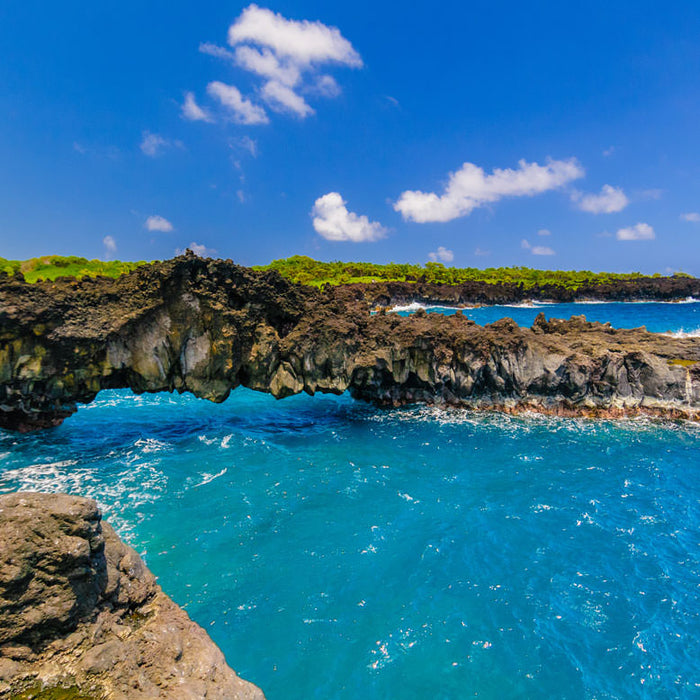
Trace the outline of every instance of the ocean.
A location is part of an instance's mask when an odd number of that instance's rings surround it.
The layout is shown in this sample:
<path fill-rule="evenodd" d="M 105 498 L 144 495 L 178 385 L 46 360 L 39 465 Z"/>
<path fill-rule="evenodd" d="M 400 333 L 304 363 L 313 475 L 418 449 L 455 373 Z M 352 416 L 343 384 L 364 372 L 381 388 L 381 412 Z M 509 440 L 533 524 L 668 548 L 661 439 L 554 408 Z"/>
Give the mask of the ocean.
<path fill-rule="evenodd" d="M 700 425 L 642 419 L 611 421 L 483 414 L 418 406 L 385 411 L 342 396 L 295 396 L 282 401 L 240 388 L 221 406 L 178 395 L 134 395 L 127 391 L 106 391 L 58 428 L 25 436 L 0 431 L 0 493 L 18 490 L 62 491 L 97 498 L 109 522 L 144 558 L 166 592 L 206 629 L 239 674 L 263 688 L 268 700 L 526 698 L 700 698 Z M 672 333 L 694 333 L 700 326 L 700 304 L 575 305 L 574 312 L 617 325 L 640 326 Z M 523 325 L 541 309 L 491 309 L 472 311 L 516 316 Z M 546 316 L 569 316 L 568 305 L 546 305 Z"/>

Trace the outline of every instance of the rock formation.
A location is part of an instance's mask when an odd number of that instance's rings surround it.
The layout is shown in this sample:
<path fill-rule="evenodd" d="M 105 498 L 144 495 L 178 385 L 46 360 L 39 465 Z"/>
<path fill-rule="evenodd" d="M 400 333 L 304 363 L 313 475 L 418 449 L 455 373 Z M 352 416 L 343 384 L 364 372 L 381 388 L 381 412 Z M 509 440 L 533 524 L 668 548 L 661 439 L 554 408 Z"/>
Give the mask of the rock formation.
<path fill-rule="evenodd" d="M 259 273 L 230 263 L 183 256 L 166 262 L 147 265 L 115 280 L 102 278 L 26 284 L 20 277 L 0 278 L 0 428 L 29 430 L 58 424 L 76 410 L 77 404 L 90 402 L 101 389 L 129 387 L 137 392 L 186 391 L 213 401 L 222 401 L 240 384 L 281 398 L 300 392 L 350 392 L 353 396 L 383 405 L 423 402 L 512 411 L 530 409 L 565 415 L 621 415 L 648 413 L 674 417 L 697 417 L 700 406 L 700 339 L 674 339 L 640 329 L 618 330 L 574 316 L 570 321 L 545 320 L 542 314 L 528 330 L 507 319 L 481 328 L 465 317 L 418 313 L 406 318 L 391 314 L 370 315 L 367 294 L 358 286 L 317 289 L 288 283 L 274 271 Z"/>
<path fill-rule="evenodd" d="M 103 522 L 94 501 L 60 494 L 16 493 L 0 496 L 0 697 L 21 700 L 59 698 L 79 700 L 152 700 L 159 697 L 174 700 L 264 700 L 261 690 L 241 679 L 226 664 L 224 657 L 202 628 L 190 620 L 186 613 L 164 594 L 136 552 L 121 541 L 108 524 Z"/>

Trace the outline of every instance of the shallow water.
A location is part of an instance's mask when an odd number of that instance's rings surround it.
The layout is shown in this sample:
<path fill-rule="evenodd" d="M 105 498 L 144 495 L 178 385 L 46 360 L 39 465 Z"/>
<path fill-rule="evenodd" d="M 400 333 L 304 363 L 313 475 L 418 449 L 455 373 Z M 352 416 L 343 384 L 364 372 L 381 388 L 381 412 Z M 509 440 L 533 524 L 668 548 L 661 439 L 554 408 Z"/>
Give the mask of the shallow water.
<path fill-rule="evenodd" d="M 683 302 L 672 303 L 664 302 L 645 302 L 635 303 L 613 302 L 586 302 L 562 304 L 537 303 L 531 304 L 499 305 L 462 309 L 465 315 L 480 325 L 484 325 L 505 317 L 511 317 L 522 327 L 530 327 L 539 313 L 543 312 L 547 318 L 560 318 L 567 319 L 574 315 L 585 315 L 588 321 L 610 322 L 614 328 L 634 328 L 645 325 L 650 332 L 669 333 L 682 337 L 690 336 L 695 337 L 700 336 L 700 301 L 690 299 Z M 420 308 L 433 312 L 451 315 L 457 312 L 458 308 L 441 306 L 426 306 L 415 303 L 410 305 L 395 307 L 395 311 L 401 315 L 408 315 Z"/>
<path fill-rule="evenodd" d="M 32 488 L 95 496 L 118 531 L 141 552 L 167 592 L 206 628 L 238 672 L 263 687 L 268 699 L 601 698 L 687 698 L 700 696 L 700 428 L 692 425 L 635 420 L 617 422 L 505 416 L 419 408 L 382 411 L 344 397 L 294 397 L 280 401 L 239 388 L 222 406 L 173 395 L 135 397 L 128 392 L 105 392 L 54 431 L 21 436 L 0 432 L 0 492 Z"/>

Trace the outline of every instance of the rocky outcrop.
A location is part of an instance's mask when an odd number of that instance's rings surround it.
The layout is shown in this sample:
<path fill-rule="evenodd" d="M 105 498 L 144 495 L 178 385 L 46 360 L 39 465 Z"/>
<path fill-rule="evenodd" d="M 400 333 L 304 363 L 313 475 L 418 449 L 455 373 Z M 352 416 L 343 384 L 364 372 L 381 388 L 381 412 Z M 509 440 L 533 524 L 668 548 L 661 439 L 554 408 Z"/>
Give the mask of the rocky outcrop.
<path fill-rule="evenodd" d="M 94 501 L 60 494 L 17 493 L 0 496 L 0 697 L 13 699 L 48 698 L 73 698 L 77 700 L 151 700 L 159 697 L 174 700 L 264 700 L 261 690 L 237 676 L 207 634 L 165 595 L 136 552 L 124 544 L 101 516 Z"/>
<path fill-rule="evenodd" d="M 691 297 L 700 299 L 700 279 L 686 276 L 672 277 L 643 277 L 638 279 L 620 280 L 597 284 L 583 284 L 576 288 L 553 284 L 537 285 L 527 288 L 520 284 L 473 281 L 457 284 L 448 284 L 424 282 L 378 282 L 347 285 L 374 307 L 389 307 L 416 302 L 427 304 L 453 306 L 464 306 L 520 303 L 528 301 L 540 301 L 560 303 L 582 301 L 681 301 Z"/>
<path fill-rule="evenodd" d="M 507 319 L 481 328 L 459 313 L 452 316 L 418 313 L 406 318 L 391 314 L 370 315 L 366 295 L 355 286 L 319 290 L 289 283 L 273 271 L 260 273 L 223 261 L 204 260 L 191 256 L 145 266 L 117 279 L 60 280 L 29 285 L 18 277 L 0 279 L 0 427 L 27 430 L 58 424 L 80 404 L 90 402 L 101 389 L 129 387 L 137 392 L 185 391 L 213 401 L 222 401 L 240 384 L 281 398 L 300 392 L 350 392 L 356 397 L 384 405 L 420 402 L 509 410 L 531 409 L 569 415 L 623 415 L 644 413 L 695 418 L 700 406 L 700 338 L 676 339 L 637 330 L 618 330 L 577 317 L 565 322 L 540 318 L 526 330 Z"/>

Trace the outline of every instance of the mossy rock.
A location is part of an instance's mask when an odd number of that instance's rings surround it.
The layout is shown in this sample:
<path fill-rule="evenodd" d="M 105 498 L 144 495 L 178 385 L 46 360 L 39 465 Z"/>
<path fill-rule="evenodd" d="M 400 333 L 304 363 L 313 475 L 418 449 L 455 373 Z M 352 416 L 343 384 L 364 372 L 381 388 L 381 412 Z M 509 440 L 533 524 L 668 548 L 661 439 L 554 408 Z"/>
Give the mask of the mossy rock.
<path fill-rule="evenodd" d="M 670 359 L 667 364 L 674 366 L 690 367 L 695 365 L 698 362 L 693 360 L 677 359 Z"/>
<path fill-rule="evenodd" d="M 40 683 L 10 696 L 9 700 L 99 700 L 94 696 L 84 695 L 77 686 L 65 687 L 43 687 Z"/>

